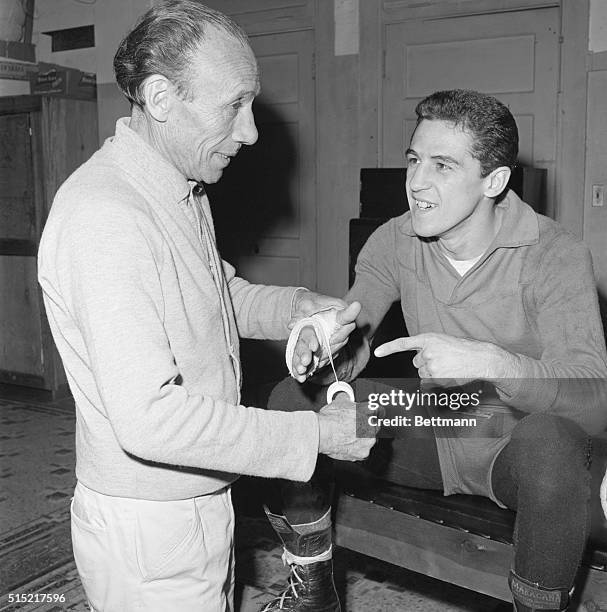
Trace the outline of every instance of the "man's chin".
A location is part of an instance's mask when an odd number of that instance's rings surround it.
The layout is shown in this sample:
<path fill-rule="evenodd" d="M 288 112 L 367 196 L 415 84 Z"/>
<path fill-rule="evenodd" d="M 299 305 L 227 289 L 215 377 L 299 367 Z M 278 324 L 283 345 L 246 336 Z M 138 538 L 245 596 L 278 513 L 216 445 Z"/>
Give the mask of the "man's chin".
<path fill-rule="evenodd" d="M 438 233 L 436 229 L 423 223 L 416 222 L 415 220 L 412 220 L 412 228 L 416 235 L 422 238 L 432 238 L 437 237 Z"/>
<path fill-rule="evenodd" d="M 199 182 L 202 182 L 206 184 L 213 184 L 218 182 L 221 178 L 223 174 L 223 171 L 217 171 L 211 174 L 208 174 L 202 177 Z"/>

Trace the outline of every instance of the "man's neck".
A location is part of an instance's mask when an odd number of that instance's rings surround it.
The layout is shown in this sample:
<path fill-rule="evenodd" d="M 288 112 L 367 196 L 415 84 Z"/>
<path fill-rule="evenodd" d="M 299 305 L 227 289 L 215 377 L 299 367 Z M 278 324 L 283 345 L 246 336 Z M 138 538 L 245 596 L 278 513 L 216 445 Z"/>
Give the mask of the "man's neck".
<path fill-rule="evenodd" d="M 492 200 L 486 202 L 484 206 L 479 206 L 472 215 L 458 226 L 446 234 L 438 238 L 438 245 L 443 254 L 455 260 L 470 260 L 478 257 L 485 252 L 496 236 L 501 225 L 503 211 Z"/>
<path fill-rule="evenodd" d="M 172 164 L 173 163 L 168 153 L 162 145 L 162 140 L 159 136 L 153 122 L 147 117 L 145 111 L 134 105 L 129 122 L 129 128 L 133 130 L 140 138 L 161 155 L 167 161 Z"/>
<path fill-rule="evenodd" d="M 150 123 L 146 117 L 145 112 L 137 106 L 133 106 L 129 123 L 129 128 L 133 130 L 136 133 L 149 145 L 156 149 L 155 142 Z"/>

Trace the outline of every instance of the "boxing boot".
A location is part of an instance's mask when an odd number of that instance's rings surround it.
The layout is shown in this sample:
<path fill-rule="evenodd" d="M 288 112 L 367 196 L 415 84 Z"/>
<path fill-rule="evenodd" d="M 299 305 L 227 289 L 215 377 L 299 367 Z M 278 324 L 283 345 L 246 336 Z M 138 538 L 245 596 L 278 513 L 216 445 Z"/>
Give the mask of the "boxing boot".
<path fill-rule="evenodd" d="M 514 612 L 565 612 L 568 608 L 572 592 L 565 588 L 544 588 L 519 576 L 514 571 L 510 571 L 508 583 L 513 596 L 514 608 Z"/>
<path fill-rule="evenodd" d="M 291 567 L 288 586 L 282 594 L 262 607 L 261 612 L 287 611 L 292 612 L 340 612 L 340 605 L 333 579 L 331 519 L 330 508 L 324 516 L 315 522 L 292 526 L 284 516 L 272 514 L 266 506 L 265 510 L 269 520 L 284 546 L 283 561 Z"/>

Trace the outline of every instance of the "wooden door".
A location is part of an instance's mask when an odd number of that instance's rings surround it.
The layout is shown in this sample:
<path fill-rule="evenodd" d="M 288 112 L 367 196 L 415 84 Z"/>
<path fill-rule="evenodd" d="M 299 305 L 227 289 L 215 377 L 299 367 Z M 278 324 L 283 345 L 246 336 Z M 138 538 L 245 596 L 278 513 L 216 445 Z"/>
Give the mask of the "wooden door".
<path fill-rule="evenodd" d="M 254 103 L 254 111 L 259 134 L 257 144 L 244 148 L 226 170 L 220 182 L 209 187 L 209 191 L 220 249 L 223 257 L 235 266 L 239 275 L 251 282 L 266 284 L 315 286 L 315 158 L 313 52 L 313 35 L 311 31 L 295 32 L 252 36 L 250 40 L 259 63 L 261 75 L 261 93 Z"/>
<path fill-rule="evenodd" d="M 55 394 L 67 392 L 66 378 L 46 320 L 41 292 L 38 284 L 36 259 L 41 231 L 56 190 L 65 179 L 98 148 L 96 103 L 91 101 L 35 96 L 0 97 L 0 382 L 11 383 L 48 390 Z"/>
<path fill-rule="evenodd" d="M 44 375 L 44 357 L 41 344 L 41 306 L 37 287 L 36 256 L 39 231 L 39 216 L 36 202 L 34 160 L 32 145 L 32 130 L 35 112 L 16 112 L 0 116 L 0 382 L 13 382 L 42 386 Z"/>
<path fill-rule="evenodd" d="M 554 200 L 557 126 L 557 104 L 559 65 L 559 11 L 557 7 L 467 16 L 438 17 L 390 23 L 384 26 L 385 65 L 382 92 L 382 133 L 381 166 L 404 166 L 404 152 L 408 146 L 415 123 L 415 105 L 424 97 L 437 90 L 458 88 L 475 89 L 495 96 L 507 105 L 515 117 L 519 129 L 520 145 L 519 161 L 523 164 L 547 169 L 547 212 L 551 213 Z"/>
<path fill-rule="evenodd" d="M 308 30 L 294 32 L 254 35 L 250 37 L 252 47 L 258 60 L 261 74 L 261 93 L 254 103 L 254 112 L 260 138 L 255 145 L 243 148 L 217 184 L 208 186 L 218 242 L 222 257 L 234 265 L 238 275 L 253 283 L 314 288 L 316 283 L 315 124 L 314 116 L 315 98 L 313 71 L 313 32 Z M 241 352 L 246 392 L 260 383 L 279 379 L 286 374 L 284 359 L 285 342 L 242 341 Z"/>

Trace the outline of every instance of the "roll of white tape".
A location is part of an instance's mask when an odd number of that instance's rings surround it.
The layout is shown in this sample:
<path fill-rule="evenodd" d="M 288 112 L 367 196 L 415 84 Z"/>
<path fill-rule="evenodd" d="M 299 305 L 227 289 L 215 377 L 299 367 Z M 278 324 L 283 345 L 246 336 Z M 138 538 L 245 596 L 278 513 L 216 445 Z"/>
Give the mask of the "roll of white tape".
<path fill-rule="evenodd" d="M 330 385 L 327 391 L 327 404 L 330 404 L 335 396 L 339 393 L 346 393 L 351 401 L 354 402 L 355 400 L 354 392 L 351 386 L 347 382 L 341 381 L 336 381 Z"/>

